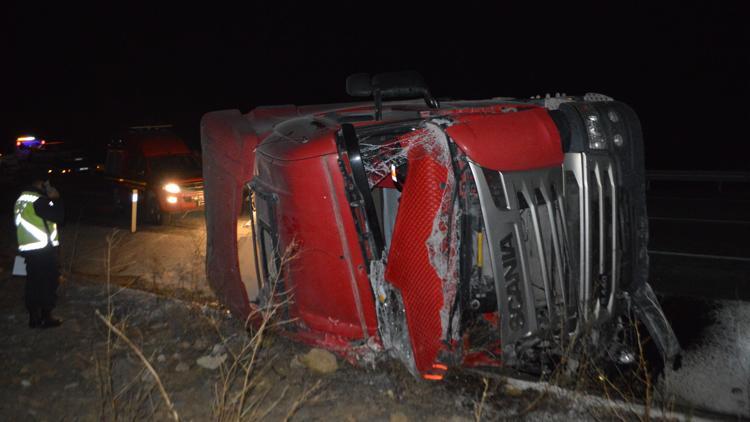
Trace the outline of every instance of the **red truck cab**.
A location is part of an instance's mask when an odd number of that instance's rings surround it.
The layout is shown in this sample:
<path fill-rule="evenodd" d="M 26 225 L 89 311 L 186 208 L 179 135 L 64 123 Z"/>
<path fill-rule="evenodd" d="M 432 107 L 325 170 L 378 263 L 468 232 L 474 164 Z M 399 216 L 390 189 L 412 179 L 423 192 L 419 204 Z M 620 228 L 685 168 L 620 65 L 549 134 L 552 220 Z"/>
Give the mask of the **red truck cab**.
<path fill-rule="evenodd" d="M 169 125 L 131 127 L 124 135 L 112 142 L 108 148 L 105 166 L 105 175 L 114 182 L 114 197 L 116 205 L 124 205 L 129 199 L 133 189 L 138 189 L 139 210 L 145 221 L 156 224 L 161 224 L 170 220 L 173 214 L 204 210 L 203 182 L 200 157 L 190 149 L 185 142 L 172 131 Z"/>

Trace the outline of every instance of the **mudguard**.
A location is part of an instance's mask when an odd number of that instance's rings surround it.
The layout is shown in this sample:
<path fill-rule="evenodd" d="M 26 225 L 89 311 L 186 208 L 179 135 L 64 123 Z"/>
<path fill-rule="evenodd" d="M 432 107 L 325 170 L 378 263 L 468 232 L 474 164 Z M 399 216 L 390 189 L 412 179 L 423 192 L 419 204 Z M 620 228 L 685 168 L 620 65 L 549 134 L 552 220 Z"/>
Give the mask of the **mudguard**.
<path fill-rule="evenodd" d="M 242 191 L 244 184 L 251 180 L 258 137 L 250 123 L 238 110 L 223 110 L 204 114 L 201 123 L 201 137 L 204 181 L 206 204 L 205 210 L 207 231 L 206 266 L 209 285 L 222 303 L 226 305 L 234 315 L 240 318 L 246 318 L 250 311 L 248 297 L 240 276 L 237 242 L 237 218 L 241 210 L 243 198 Z"/>

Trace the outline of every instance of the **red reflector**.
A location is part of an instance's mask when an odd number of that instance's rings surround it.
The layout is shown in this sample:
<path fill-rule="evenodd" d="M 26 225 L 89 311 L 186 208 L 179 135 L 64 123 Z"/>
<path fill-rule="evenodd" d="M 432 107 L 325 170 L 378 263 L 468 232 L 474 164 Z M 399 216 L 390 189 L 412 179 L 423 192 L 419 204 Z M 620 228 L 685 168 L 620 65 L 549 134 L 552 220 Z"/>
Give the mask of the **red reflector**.
<path fill-rule="evenodd" d="M 443 379 L 443 375 L 439 374 L 425 374 L 424 373 L 423 378 L 427 380 L 439 381 Z"/>
<path fill-rule="evenodd" d="M 448 368 L 446 365 L 442 364 L 435 363 L 437 364 L 433 364 L 432 367 L 438 369 L 447 371 L 448 369 Z"/>

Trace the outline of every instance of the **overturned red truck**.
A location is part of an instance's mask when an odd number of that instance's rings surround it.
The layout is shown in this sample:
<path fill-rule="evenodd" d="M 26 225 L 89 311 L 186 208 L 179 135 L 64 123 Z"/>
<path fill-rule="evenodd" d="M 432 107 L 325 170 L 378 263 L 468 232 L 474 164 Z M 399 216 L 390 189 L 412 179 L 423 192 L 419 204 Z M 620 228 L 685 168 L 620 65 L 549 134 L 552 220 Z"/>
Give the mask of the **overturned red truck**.
<path fill-rule="evenodd" d="M 293 338 L 332 350 L 353 360 L 389 355 L 400 359 L 414 375 L 439 380 L 450 366 L 492 365 L 539 371 L 566 353 L 585 353 L 625 364 L 634 358 L 627 329 L 632 315 L 638 318 L 648 329 L 666 363 L 678 357 L 679 345 L 648 282 L 647 224 L 641 127 L 631 108 L 600 94 L 524 99 L 497 98 L 480 101 L 436 101 L 418 74 L 408 72 L 350 76 L 346 83 L 349 95 L 373 97 L 369 102 L 305 106 L 258 107 L 247 114 L 232 110 L 207 113 L 201 123 L 207 223 L 207 277 L 217 296 L 240 319 L 273 303 L 284 303 L 283 313 L 294 321 L 283 328 Z M 238 227 L 249 227 L 249 238 L 238 233 Z M 246 225 L 237 219 L 248 208 Z"/>

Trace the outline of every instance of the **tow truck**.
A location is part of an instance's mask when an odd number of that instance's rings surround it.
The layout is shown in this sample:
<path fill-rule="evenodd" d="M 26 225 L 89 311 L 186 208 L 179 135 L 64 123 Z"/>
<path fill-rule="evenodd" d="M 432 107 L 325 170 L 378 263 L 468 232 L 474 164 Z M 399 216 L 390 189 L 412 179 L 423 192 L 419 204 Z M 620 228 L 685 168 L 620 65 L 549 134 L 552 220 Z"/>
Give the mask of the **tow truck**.
<path fill-rule="evenodd" d="M 353 97 L 370 97 L 369 101 L 322 105 L 258 107 L 245 114 L 233 109 L 204 114 L 201 124 L 207 224 L 207 279 L 219 299 L 239 318 L 254 323 L 261 312 L 281 303 L 286 336 L 336 352 L 352 361 L 376 362 L 379 355 L 397 358 L 417 377 L 440 380 L 451 366 L 499 366 L 540 373 L 567 357 L 587 356 L 624 365 L 634 360 L 632 321 L 640 320 L 648 329 L 665 363 L 676 362 L 681 349 L 648 281 L 647 228 L 642 135 L 638 117 L 629 106 L 604 95 L 594 94 L 438 102 L 418 73 L 356 74 L 347 79 L 347 92 Z"/>
<path fill-rule="evenodd" d="M 203 184 L 200 159 L 172 129 L 172 125 L 150 125 L 148 126 L 134 126 L 111 142 L 108 147 L 104 170 L 105 174 L 114 184 L 113 194 L 115 206 L 122 208 L 130 200 L 132 191 L 136 190 L 138 194 L 140 211 L 146 221 L 157 225 L 169 222 L 173 215 L 204 210 Z"/>

